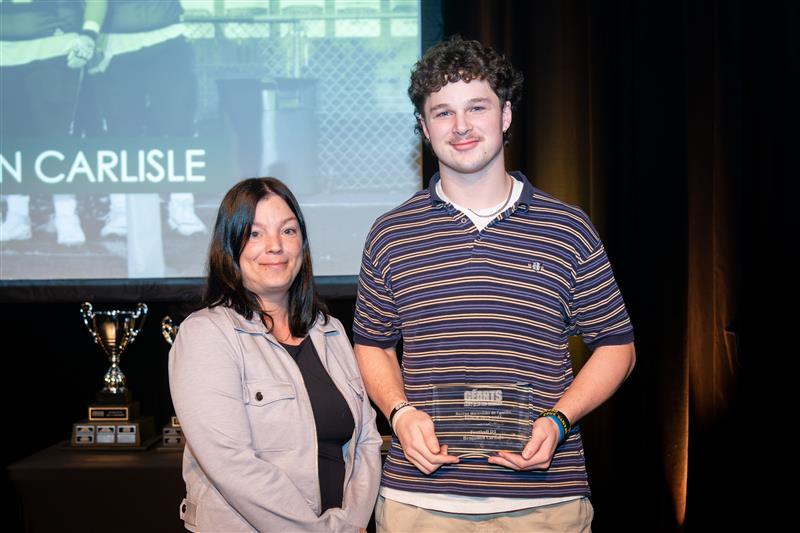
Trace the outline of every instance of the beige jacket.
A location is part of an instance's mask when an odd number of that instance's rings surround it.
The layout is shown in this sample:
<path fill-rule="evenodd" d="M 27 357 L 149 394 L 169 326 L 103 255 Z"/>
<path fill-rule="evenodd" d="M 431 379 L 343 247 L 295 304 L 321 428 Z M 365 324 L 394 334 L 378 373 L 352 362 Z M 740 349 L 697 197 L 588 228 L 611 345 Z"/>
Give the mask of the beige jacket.
<path fill-rule="evenodd" d="M 376 499 L 381 469 L 380 438 L 375 425 L 375 413 L 368 400 L 347 335 L 339 321 L 331 316 L 325 325 L 319 318 L 309 333 L 322 363 L 351 409 L 355 423 L 354 435 L 344 448 L 345 480 L 342 508 L 330 509 L 320 516 L 321 505 L 318 475 L 316 429 L 310 402 L 297 364 L 255 316 L 250 322 L 230 308 L 216 307 L 194 312 L 181 325 L 169 358 L 170 387 L 175 408 L 186 438 L 182 470 L 188 492 L 179 512 L 187 528 L 193 531 L 355 531 L 367 525 Z"/>

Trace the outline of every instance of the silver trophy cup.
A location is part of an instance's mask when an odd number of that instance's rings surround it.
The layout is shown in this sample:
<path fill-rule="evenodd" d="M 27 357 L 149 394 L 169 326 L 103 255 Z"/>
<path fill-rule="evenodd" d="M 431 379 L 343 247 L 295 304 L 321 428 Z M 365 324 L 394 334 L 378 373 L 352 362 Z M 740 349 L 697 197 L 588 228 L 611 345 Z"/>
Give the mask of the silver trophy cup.
<path fill-rule="evenodd" d="M 89 405 L 87 419 L 73 424 L 71 444 L 74 448 L 113 449 L 118 448 L 146 448 L 155 441 L 153 417 L 141 417 L 139 413 L 139 402 L 131 401 L 131 392 L 126 386 L 126 378 L 119 366 L 121 355 L 136 338 L 143 326 L 148 309 L 144 303 L 139 303 L 134 310 L 120 310 L 116 309 L 97 311 L 87 302 L 81 305 L 81 313 L 85 324 L 93 339 L 108 357 L 111 364 L 104 377 L 104 387 L 96 394 L 96 402 Z"/>
<path fill-rule="evenodd" d="M 126 401 L 130 401 L 130 394 L 126 386 L 126 378 L 120 367 L 120 359 L 122 354 L 135 339 L 141 330 L 148 310 L 147 305 L 143 303 L 138 303 L 135 310 L 121 310 L 113 309 L 109 310 L 95 311 L 89 301 L 81 305 L 81 312 L 86 326 L 95 341 L 109 358 L 111 364 L 104 377 L 104 387 L 98 395 L 98 400 L 115 402 L 122 398 Z"/>

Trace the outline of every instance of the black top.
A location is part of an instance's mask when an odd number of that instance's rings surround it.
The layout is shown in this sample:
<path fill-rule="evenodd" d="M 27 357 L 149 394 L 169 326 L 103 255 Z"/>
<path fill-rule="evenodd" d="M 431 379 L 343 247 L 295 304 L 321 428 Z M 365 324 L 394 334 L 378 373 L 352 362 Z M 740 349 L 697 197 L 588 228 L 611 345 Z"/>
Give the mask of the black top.
<path fill-rule="evenodd" d="M 321 362 L 310 337 L 306 337 L 298 346 L 282 344 L 298 365 L 310 399 L 315 421 L 318 444 L 318 472 L 320 485 L 322 512 L 330 508 L 342 506 L 345 464 L 342 453 L 342 447 L 352 436 L 355 424 L 351 411 L 342 394 L 333 382 Z"/>

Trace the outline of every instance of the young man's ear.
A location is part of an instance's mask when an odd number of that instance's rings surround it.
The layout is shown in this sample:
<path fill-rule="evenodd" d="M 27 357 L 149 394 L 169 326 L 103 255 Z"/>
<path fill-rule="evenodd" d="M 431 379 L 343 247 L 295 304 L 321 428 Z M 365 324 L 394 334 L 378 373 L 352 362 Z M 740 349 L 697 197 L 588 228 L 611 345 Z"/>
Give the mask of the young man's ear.
<path fill-rule="evenodd" d="M 507 131 L 511 124 L 512 120 L 512 110 L 510 101 L 506 101 L 503 107 L 502 114 L 502 129 L 504 133 Z"/>
<path fill-rule="evenodd" d="M 430 136 L 423 116 L 419 116 L 418 120 L 424 136 L 427 141 L 430 141 Z"/>

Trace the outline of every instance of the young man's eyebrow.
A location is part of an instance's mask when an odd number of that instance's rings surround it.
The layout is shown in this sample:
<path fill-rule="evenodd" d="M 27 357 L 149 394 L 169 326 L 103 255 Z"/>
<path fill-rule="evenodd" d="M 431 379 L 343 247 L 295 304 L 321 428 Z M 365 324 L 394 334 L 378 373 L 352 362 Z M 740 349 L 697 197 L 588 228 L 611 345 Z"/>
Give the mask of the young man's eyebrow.
<path fill-rule="evenodd" d="M 440 103 L 430 108 L 430 111 L 436 110 L 442 108 L 446 108 L 450 107 L 450 104 L 446 103 Z"/>
<path fill-rule="evenodd" d="M 492 101 L 487 97 L 478 97 L 470 99 L 465 103 L 468 105 L 472 105 L 478 103 L 484 103 Z M 433 106 L 428 110 L 433 111 L 442 108 L 447 108 L 451 107 L 451 104 L 444 102 Z"/>

